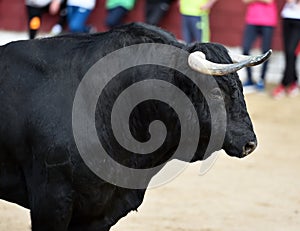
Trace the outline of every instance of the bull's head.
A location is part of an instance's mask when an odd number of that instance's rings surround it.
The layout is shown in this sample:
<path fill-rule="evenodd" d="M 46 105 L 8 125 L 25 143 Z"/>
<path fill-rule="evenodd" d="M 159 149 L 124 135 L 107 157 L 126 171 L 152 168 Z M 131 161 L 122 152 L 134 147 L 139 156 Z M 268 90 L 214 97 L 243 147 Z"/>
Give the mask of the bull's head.
<path fill-rule="evenodd" d="M 130 28 L 130 33 L 126 33 L 126 39 L 122 40 L 122 36 L 117 40 L 114 49 L 108 51 L 103 48 L 108 54 L 101 58 L 88 72 L 78 88 L 73 109 L 73 129 L 76 133 L 77 140 L 80 145 L 80 153 L 89 153 L 85 157 L 87 165 L 99 176 L 107 181 L 119 186 L 130 188 L 145 188 L 152 177 L 171 159 L 179 159 L 187 162 L 203 160 L 215 151 L 223 149 L 231 156 L 243 157 L 251 153 L 257 145 L 257 141 L 244 99 L 242 85 L 237 73 L 239 69 L 260 64 L 270 56 L 271 51 L 264 55 L 255 57 L 230 56 L 228 52 L 222 45 L 210 43 L 194 43 L 186 46 L 167 33 L 156 28 L 132 25 L 139 28 L 134 30 Z M 220 124 L 214 116 L 220 114 L 226 114 L 222 118 L 225 123 Z M 92 138 L 86 139 L 86 135 L 83 131 L 90 131 Z M 217 139 L 221 141 L 214 145 L 210 146 L 210 141 Z M 217 113 L 211 111 L 212 106 L 216 108 L 222 107 Z M 221 137 L 215 131 L 215 127 L 223 133 Z M 143 40 L 135 44 L 137 40 L 142 35 Z M 208 86 L 211 79 L 214 84 Z M 98 161 L 93 161 L 100 154 Z M 128 41 L 128 36 L 133 36 Z M 100 143 L 96 142 L 99 137 Z"/>
<path fill-rule="evenodd" d="M 250 118 L 248 114 L 244 99 L 242 85 L 236 72 L 243 68 L 258 65 L 266 61 L 270 56 L 272 52 L 271 50 L 262 55 L 254 56 L 248 56 L 232 54 L 223 49 L 225 48 L 216 44 L 196 44 L 191 48 L 188 62 L 190 67 L 194 70 L 203 74 L 211 75 L 215 79 L 219 86 L 219 92 L 214 92 L 224 99 L 227 115 L 227 124 L 224 142 L 222 148 L 231 156 L 243 157 L 253 152 L 257 145 L 257 141 Z M 196 156 L 194 160 L 204 158 L 200 156 Z"/>
<path fill-rule="evenodd" d="M 163 44 L 139 44 L 123 48 L 103 58 L 84 80 L 93 79 L 89 83 L 81 84 L 83 93 L 76 95 L 85 95 L 87 91 L 88 96 L 79 98 L 85 106 L 86 99 L 93 98 L 94 105 L 87 108 L 97 108 L 87 119 L 80 119 L 87 114 L 78 109 L 72 115 L 79 115 L 74 124 L 80 138 L 83 130 L 94 123 L 84 124 L 80 121 L 89 121 L 89 118 L 95 118 L 95 125 L 90 128 L 94 137 L 98 137 L 102 145 L 94 145 L 95 139 L 79 139 L 92 143 L 83 143 L 81 153 L 90 153 L 94 151 L 93 158 L 100 153 L 104 153 L 98 161 L 90 161 L 90 155 L 86 155 L 87 161 L 99 176 L 108 181 L 123 187 L 144 188 L 155 174 L 171 159 L 178 159 L 188 162 L 202 160 L 208 157 L 212 152 L 223 149 L 231 156 L 243 157 L 251 153 L 257 145 L 257 141 L 244 99 L 242 85 L 236 71 L 244 67 L 260 64 L 270 56 L 270 52 L 263 56 L 251 57 L 231 57 L 222 45 L 210 43 L 206 44 L 198 43 L 187 46 L 174 42 L 177 47 Z M 221 125 L 213 116 L 219 113 L 212 113 L 209 101 L 212 101 L 213 107 L 223 107 L 217 112 L 224 113 L 225 126 L 220 129 L 223 133 L 222 137 L 212 132 Z M 119 69 L 107 68 L 111 60 L 115 60 Z M 98 80 L 102 81 L 107 78 L 104 85 L 101 81 L 102 90 L 93 87 Z M 97 79 L 99 70 L 111 74 Z M 218 145 L 210 147 L 209 141 L 219 139 Z M 82 105 L 80 100 L 75 100 L 75 105 Z M 212 87 L 207 84 L 211 79 L 214 84 Z M 86 151 L 85 147 L 93 147 Z M 93 89 L 98 90 L 91 94 Z M 188 59 L 190 67 L 186 64 Z M 238 62 L 233 63 L 233 59 Z"/>

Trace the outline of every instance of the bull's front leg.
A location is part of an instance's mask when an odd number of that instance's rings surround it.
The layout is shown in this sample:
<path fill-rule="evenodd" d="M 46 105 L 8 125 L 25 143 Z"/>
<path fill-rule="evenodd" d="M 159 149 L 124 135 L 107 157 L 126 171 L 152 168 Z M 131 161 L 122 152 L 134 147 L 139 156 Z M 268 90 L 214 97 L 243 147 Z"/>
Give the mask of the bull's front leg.
<path fill-rule="evenodd" d="M 71 184 L 72 184 L 71 168 L 69 162 L 60 163 L 56 164 L 40 163 L 33 162 L 31 170 L 32 170 L 28 183 L 30 207 L 31 213 L 32 231 L 64 231 L 68 230 L 68 226 L 72 216 L 73 193 Z"/>

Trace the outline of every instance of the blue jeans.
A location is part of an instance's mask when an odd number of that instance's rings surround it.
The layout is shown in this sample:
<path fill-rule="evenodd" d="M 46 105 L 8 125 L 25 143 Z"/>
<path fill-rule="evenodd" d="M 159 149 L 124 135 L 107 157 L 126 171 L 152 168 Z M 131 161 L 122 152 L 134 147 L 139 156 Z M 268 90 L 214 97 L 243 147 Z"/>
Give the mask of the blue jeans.
<path fill-rule="evenodd" d="M 190 43 L 194 41 L 203 42 L 209 42 L 210 38 L 209 19 L 208 15 L 194 16 L 182 15 L 182 27 L 183 39 L 188 43 Z"/>
<path fill-rule="evenodd" d="M 122 21 L 123 19 L 126 15 L 128 11 L 128 10 L 123 7 L 119 6 L 112 9 L 109 9 L 107 13 L 106 22 L 105 22 L 107 27 L 110 29 L 114 27 L 122 24 Z"/>
<path fill-rule="evenodd" d="M 261 45 L 261 51 L 264 53 L 268 51 L 271 47 L 274 29 L 274 27 L 272 26 L 268 26 L 250 25 L 246 25 L 244 33 L 243 42 L 243 54 L 245 55 L 249 55 L 250 50 L 254 43 L 257 37 L 261 37 L 262 40 Z M 261 80 L 265 79 L 266 70 L 267 72 L 268 61 L 267 61 L 263 63 L 261 74 Z M 247 67 L 247 73 L 248 81 L 252 83 L 252 73 L 251 68 Z"/>
<path fill-rule="evenodd" d="M 194 16 L 182 15 L 182 32 L 183 38 L 186 43 L 190 43 L 194 41 L 202 41 L 202 31 L 200 27 L 199 28 L 199 24 L 201 24 L 201 17 L 199 16 Z"/>
<path fill-rule="evenodd" d="M 68 6 L 67 9 L 67 18 L 70 32 L 89 32 L 89 28 L 86 24 L 86 22 L 91 12 L 91 10 L 90 10 L 75 6 Z"/>

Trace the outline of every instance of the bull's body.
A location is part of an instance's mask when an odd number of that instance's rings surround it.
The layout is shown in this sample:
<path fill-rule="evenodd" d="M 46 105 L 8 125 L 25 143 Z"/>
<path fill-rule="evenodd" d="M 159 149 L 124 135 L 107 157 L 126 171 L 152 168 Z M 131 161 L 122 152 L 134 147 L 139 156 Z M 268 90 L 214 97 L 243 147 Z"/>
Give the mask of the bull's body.
<path fill-rule="evenodd" d="M 137 209 L 142 202 L 145 189 L 129 189 L 118 187 L 104 181 L 91 172 L 82 160 L 77 150 L 72 131 L 72 106 L 77 87 L 84 75 L 91 66 L 102 57 L 113 51 L 129 45 L 148 42 L 168 44 L 191 51 L 200 48 L 210 60 L 221 63 L 231 63 L 230 59 L 223 47 L 211 44 L 185 47 L 169 34 L 161 30 L 134 24 L 104 34 L 80 36 L 67 36 L 38 40 L 14 42 L 0 48 L 0 168 L 0 198 L 18 204 L 31 210 L 32 229 L 45 231 L 82 230 L 86 231 L 107 230 L 130 211 Z M 228 130 L 236 129 L 235 134 L 227 132 L 223 148 L 231 155 L 242 156 L 239 149 L 248 142 L 256 140 L 244 103 L 240 82 L 236 74 L 229 76 L 217 77 L 217 82 L 221 85 L 228 114 L 228 126 L 234 126 Z M 199 91 L 189 93 L 189 85 L 178 84 L 191 98 L 199 96 L 197 110 L 203 110 L 200 114 L 204 122 L 201 129 L 201 141 L 193 161 L 203 159 L 204 150 L 208 140 L 210 129 L 208 109 Z M 109 142 L 109 132 L 102 128 L 101 124 L 107 120 L 100 119 L 108 116 L 105 109 L 113 103 L 108 100 L 104 104 L 104 110 L 95 114 L 99 137 Z M 161 115 L 163 120 L 173 129 L 178 121 L 170 120 L 173 115 L 157 112 L 151 116 L 148 111 L 145 112 L 147 119 L 143 118 L 143 106 L 138 120 L 147 124 Z M 111 88 L 112 92 L 117 92 L 125 85 L 129 85 L 127 79 L 123 77 L 118 79 Z M 154 166 L 161 161 L 158 157 L 150 157 L 146 167 Z M 171 82 L 176 83 L 177 79 L 165 72 L 158 78 L 164 78 Z M 147 73 L 142 77 L 138 75 L 144 71 L 141 69 L 136 72 L 128 72 L 136 79 L 143 78 L 147 80 Z M 174 146 L 162 150 L 161 157 L 168 156 Z M 145 168 L 145 161 L 138 160 L 135 167 Z M 116 155 L 113 144 L 106 147 Z M 128 163 L 126 157 L 116 157 L 116 158 Z M 135 133 L 143 139 L 144 134 Z M 167 142 L 172 142 L 172 137 L 167 138 Z M 142 129 L 137 122 L 137 130 Z M 157 107 L 164 109 L 164 104 Z"/>

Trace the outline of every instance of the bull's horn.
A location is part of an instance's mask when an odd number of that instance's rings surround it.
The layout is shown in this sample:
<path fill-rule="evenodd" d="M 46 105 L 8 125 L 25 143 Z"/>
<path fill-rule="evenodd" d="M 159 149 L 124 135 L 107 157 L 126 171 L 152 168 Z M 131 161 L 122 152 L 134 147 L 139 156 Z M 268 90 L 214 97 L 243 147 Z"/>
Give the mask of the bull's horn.
<path fill-rule="evenodd" d="M 214 63 L 210 61 L 206 60 L 205 55 L 203 52 L 197 51 L 190 54 L 188 58 L 188 63 L 191 68 L 196 71 L 205 74 L 213 75 L 217 75 L 219 76 L 229 74 L 237 71 L 245 67 L 248 67 L 258 65 L 262 63 L 268 59 L 272 53 L 272 50 L 270 50 L 264 54 L 255 56 L 251 56 L 237 55 L 230 54 L 230 56 L 235 63 L 231 64 L 224 64 Z"/>
<path fill-rule="evenodd" d="M 236 63 L 241 62 L 246 60 L 250 60 L 249 64 L 246 66 L 253 66 L 258 65 L 262 63 L 268 59 L 271 55 L 272 54 L 272 50 L 270 48 L 270 50 L 265 53 L 266 54 L 256 56 L 242 55 L 234 53 L 228 52 L 230 53 L 228 53 L 234 63 Z"/>

